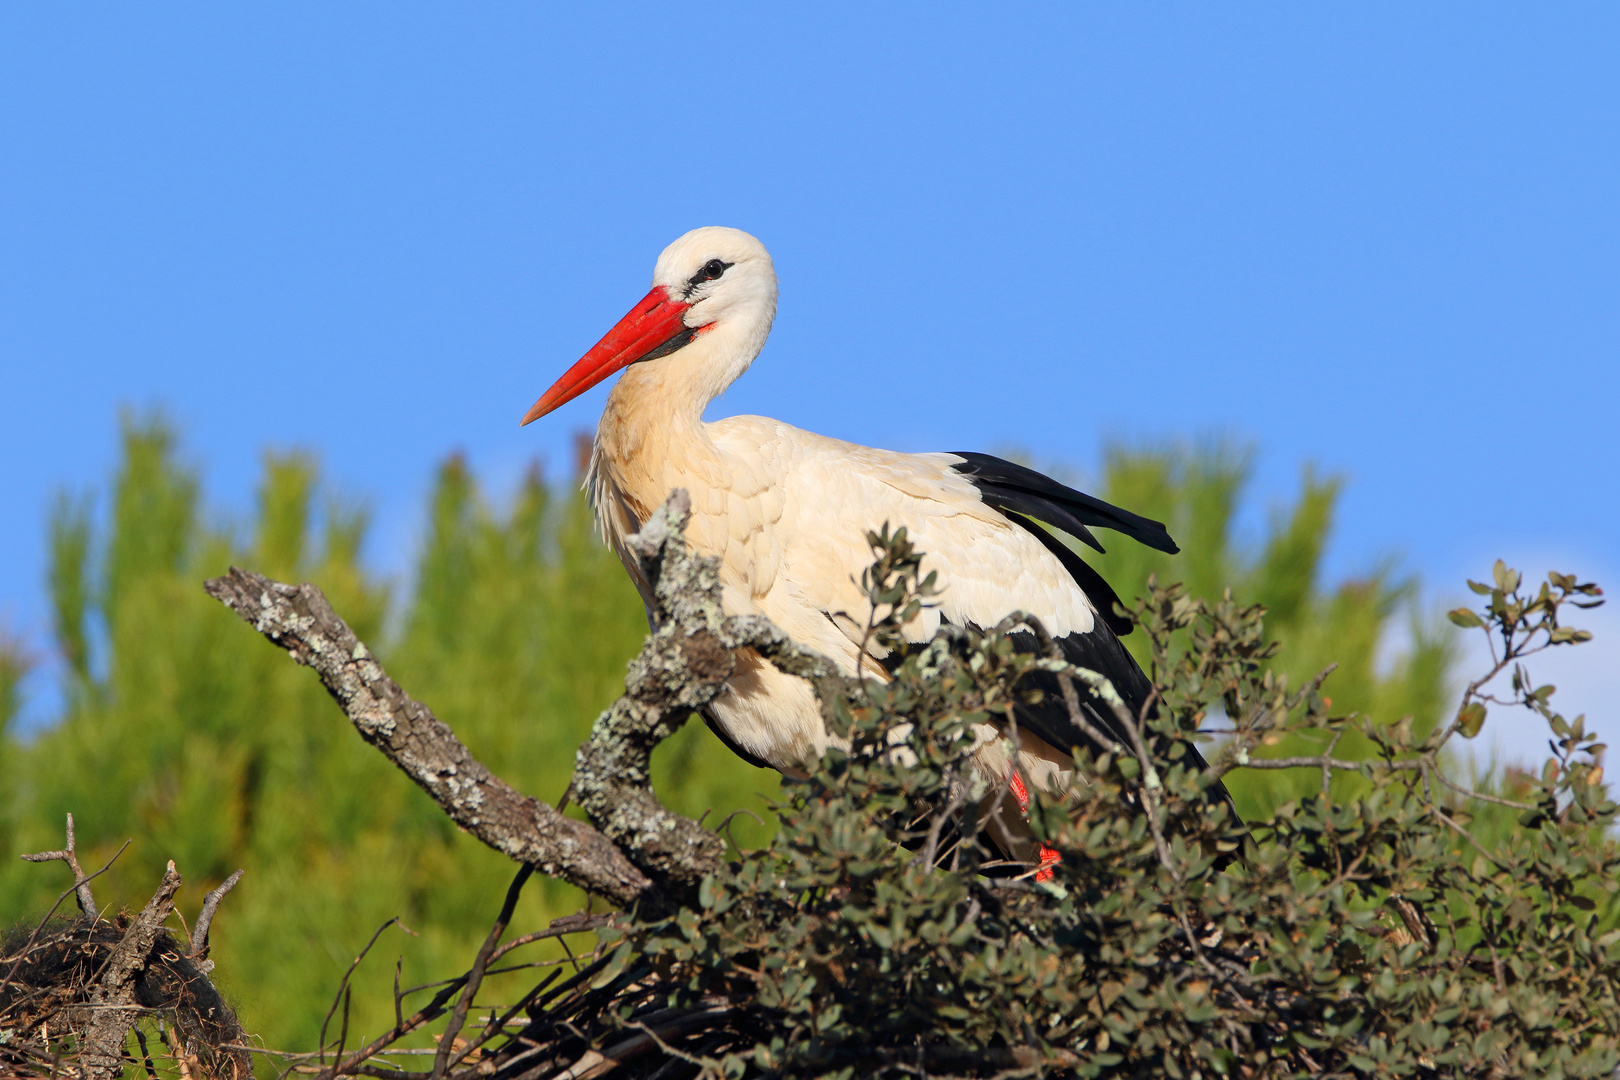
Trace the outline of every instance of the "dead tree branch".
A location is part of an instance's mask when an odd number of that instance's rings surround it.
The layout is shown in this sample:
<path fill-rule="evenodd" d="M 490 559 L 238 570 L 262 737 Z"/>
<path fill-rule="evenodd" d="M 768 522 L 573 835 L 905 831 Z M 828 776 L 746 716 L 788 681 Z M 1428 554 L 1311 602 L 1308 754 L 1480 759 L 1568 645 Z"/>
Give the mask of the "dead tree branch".
<path fill-rule="evenodd" d="M 568 819 L 551 806 L 518 792 L 488 770 L 428 708 L 405 694 L 313 585 L 287 585 L 241 569 L 208 581 L 205 589 L 302 664 L 312 667 L 362 736 L 421 786 L 455 822 L 494 849 L 625 907 L 663 898 L 665 887 L 688 888 L 720 866 L 726 849 L 718 835 L 660 805 L 649 783 L 652 750 L 723 691 L 742 651 L 812 681 L 827 704 L 844 685 L 831 661 L 798 647 L 767 620 L 756 616 L 727 618 L 722 611 L 717 561 L 690 552 L 683 539 L 691 507 L 686 491 L 677 490 L 629 542 L 654 595 L 652 634 L 629 668 L 625 693 L 599 718 L 578 754 L 570 791 L 597 827 Z"/>
<path fill-rule="evenodd" d="M 205 589 L 301 664 L 312 668 L 362 736 L 425 790 L 456 823 L 483 842 L 511 858 L 626 907 L 660 895 L 652 880 L 597 830 L 513 789 L 479 762 L 449 728 L 396 684 L 314 585 L 286 585 L 252 572 L 234 568 L 227 575 L 207 581 Z"/>
<path fill-rule="evenodd" d="M 75 888 L 80 909 L 87 916 L 93 919 L 98 916 L 98 909 L 89 885 L 89 880 L 78 862 L 76 850 L 75 825 L 72 813 L 68 813 L 66 823 L 66 846 L 64 850 L 22 855 L 24 861 L 41 862 L 60 860 L 66 863 L 75 875 Z"/>
<path fill-rule="evenodd" d="M 222 899 L 241 879 L 245 871 L 239 868 L 216 888 L 207 893 L 190 938 L 190 956 L 196 963 L 199 970 L 206 974 L 213 969 L 213 962 L 207 958 L 210 926 Z"/>

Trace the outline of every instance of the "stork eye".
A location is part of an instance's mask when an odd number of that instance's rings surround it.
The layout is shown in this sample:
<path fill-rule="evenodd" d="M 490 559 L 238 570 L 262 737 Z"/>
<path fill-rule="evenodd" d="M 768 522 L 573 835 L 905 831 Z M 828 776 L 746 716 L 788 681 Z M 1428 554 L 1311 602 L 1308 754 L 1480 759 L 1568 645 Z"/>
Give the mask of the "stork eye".
<path fill-rule="evenodd" d="M 704 282 L 719 278 L 727 268 L 734 264 L 724 262 L 716 257 L 708 261 L 689 279 L 688 286 L 692 288 Z"/>

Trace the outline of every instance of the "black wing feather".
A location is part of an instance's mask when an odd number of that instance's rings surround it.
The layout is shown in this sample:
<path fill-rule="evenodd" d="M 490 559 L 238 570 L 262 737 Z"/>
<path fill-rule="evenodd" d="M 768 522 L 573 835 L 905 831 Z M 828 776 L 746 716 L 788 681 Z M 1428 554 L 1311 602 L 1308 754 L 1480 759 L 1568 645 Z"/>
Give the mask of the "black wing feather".
<path fill-rule="evenodd" d="M 1175 555 L 1180 550 L 1162 523 L 1143 517 L 1061 484 L 1033 470 L 990 455 L 960 451 L 952 453 L 964 461 L 951 466 L 975 484 L 988 505 L 1005 502 L 1018 513 L 1046 521 L 1075 535 L 1101 552 L 1101 548 L 1083 525 L 1115 530 L 1157 550 Z M 1071 521 L 1082 526 L 1079 530 L 1064 522 Z"/>
<path fill-rule="evenodd" d="M 1101 554 L 1106 551 L 1087 526 L 1059 505 L 1026 493 L 991 487 L 979 489 L 981 501 L 1004 513 L 1044 521 L 1074 536 Z"/>

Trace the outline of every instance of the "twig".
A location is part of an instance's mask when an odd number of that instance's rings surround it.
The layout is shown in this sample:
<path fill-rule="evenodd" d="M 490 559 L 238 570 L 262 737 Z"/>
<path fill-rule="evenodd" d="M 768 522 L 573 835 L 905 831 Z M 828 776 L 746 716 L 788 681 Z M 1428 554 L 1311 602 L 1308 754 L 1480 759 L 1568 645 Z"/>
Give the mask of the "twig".
<path fill-rule="evenodd" d="M 400 987 L 402 967 L 402 956 L 398 956 L 396 960 L 393 985 L 393 1000 L 396 1022 L 396 1028 L 403 1027 L 402 998 L 400 992 Z"/>
<path fill-rule="evenodd" d="M 554 970 L 535 985 L 505 1012 L 484 1026 L 484 1031 L 458 1059 L 458 1062 L 483 1046 L 503 1031 L 505 1027 L 518 1013 L 524 1009 L 562 974 L 560 970 Z M 514 1063 L 509 1060 L 503 1064 L 509 1067 Z"/>
<path fill-rule="evenodd" d="M 158 1080 L 155 1064 L 151 1056 L 145 1035 L 138 1025 L 133 1029 L 141 1052 L 143 1066 L 149 1080 Z"/>
<path fill-rule="evenodd" d="M 1492 795 L 1461 786 L 1452 781 L 1437 768 L 1433 773 L 1441 783 L 1455 792 L 1468 798 L 1478 799 L 1485 802 L 1523 811 L 1529 811 L 1539 809 L 1534 804 L 1526 803 Z"/>
<path fill-rule="evenodd" d="M 1462 837 L 1483 856 L 1501 870 L 1508 870 L 1512 869 L 1507 863 L 1481 845 L 1477 839 L 1465 828 L 1449 816 L 1436 804 L 1431 802 L 1429 809 L 1439 820 Z"/>
<path fill-rule="evenodd" d="M 717 1017 L 724 1017 L 733 1011 L 730 1007 L 718 1006 L 703 1011 L 691 1013 L 674 1021 L 653 1027 L 644 1021 L 633 1025 L 646 1034 L 666 1055 L 706 1069 L 713 1069 L 717 1063 L 688 1054 L 664 1041 L 665 1037 L 683 1035 L 693 1028 L 701 1026 L 703 1021 Z M 610 1051 L 608 1056 L 620 1060 L 629 1055 Z"/>
<path fill-rule="evenodd" d="M 463 990 L 452 1011 L 440 1041 L 432 1072 L 432 1080 L 443 1080 L 456 1036 L 461 1029 L 494 951 L 512 918 L 522 890 L 533 871 L 533 866 L 525 865 L 519 869 L 509 887 L 499 915 L 487 935 L 466 978 Z"/>
<path fill-rule="evenodd" d="M 398 923 L 399 919 L 395 916 L 384 922 L 374 933 L 368 942 L 351 963 L 341 979 L 333 1001 L 326 1013 L 320 1029 L 318 1041 L 320 1060 L 324 1063 L 326 1040 L 325 1036 L 329 1023 L 342 1002 L 350 980 L 354 972 L 387 928 Z M 341 1060 L 341 1049 L 336 1057 Z"/>
<path fill-rule="evenodd" d="M 1121 749 L 1117 737 L 1099 729 L 1086 717 L 1073 681 L 1077 668 L 1068 662 L 1062 650 L 1038 616 L 1018 611 L 1003 621 L 1003 625 L 1015 622 L 1024 624 L 1036 635 L 1037 641 L 1048 662 L 1047 666 L 1056 668 L 1056 674 L 1070 720 L 1074 723 L 1103 750 L 1117 752 Z"/>
<path fill-rule="evenodd" d="M 578 960 L 574 955 L 565 938 L 559 937 L 558 942 L 564 952 L 568 962 L 574 969 L 577 975 L 581 970 Z"/>
<path fill-rule="evenodd" d="M 70 867 L 75 877 L 74 887 L 77 894 L 77 901 L 82 912 L 93 919 L 98 917 L 98 909 L 86 877 L 76 857 L 75 823 L 71 812 L 66 815 L 66 848 L 63 850 L 21 855 L 23 859 L 30 862 L 63 861 Z"/>
<path fill-rule="evenodd" d="M 646 1053 L 655 1046 L 663 1047 L 668 1052 L 679 1054 L 663 1042 L 661 1036 L 680 1035 L 712 1019 L 723 1016 L 732 1011 L 729 1007 L 712 1007 L 708 1009 L 697 1010 L 655 1028 L 640 1024 L 641 1032 L 600 1051 L 590 1049 L 566 1069 L 556 1074 L 555 1080 L 594 1080 L 612 1071 L 625 1062 Z"/>
<path fill-rule="evenodd" d="M 1236 768 L 1267 768 L 1278 767 L 1264 763 L 1282 759 L 1258 759 L 1251 756 L 1265 734 L 1276 727 L 1278 715 L 1284 716 L 1308 696 L 1318 692 L 1328 677 L 1340 666 L 1335 662 L 1325 666 L 1296 694 L 1263 708 L 1246 723 L 1234 716 L 1234 739 L 1224 746 L 1216 761 L 1212 763 L 1207 773 L 1210 782 L 1222 779 Z M 1320 766 L 1320 757 L 1296 759 L 1300 767 Z M 1333 768 L 1344 768 L 1348 764 L 1335 758 Z"/>
<path fill-rule="evenodd" d="M 1322 755 L 1321 776 L 1321 795 L 1330 808 L 1332 804 L 1330 788 L 1333 772 L 1330 762 L 1332 753 L 1345 734 L 1344 729 L 1336 732 Z"/>
<path fill-rule="evenodd" d="M 923 849 L 913 861 L 924 868 L 931 870 L 937 867 L 938 845 L 944 826 L 964 803 L 964 785 L 956 784 L 951 787 L 946 806 L 934 814 Z"/>
<path fill-rule="evenodd" d="M 1176 866 L 1163 827 L 1163 814 L 1157 796 L 1162 784 L 1156 767 L 1147 750 L 1139 722 L 1132 715 L 1109 680 L 1099 673 L 1078 666 L 1074 671 L 1089 684 L 1097 697 L 1109 706 L 1126 733 L 1142 773 L 1142 781 L 1139 787 L 1160 863 L 1178 885 L 1184 880 L 1181 870 Z M 1153 700 L 1152 696 L 1143 704 L 1144 713 L 1152 706 Z"/>
<path fill-rule="evenodd" d="M 32 950 L 38 939 L 40 933 L 54 915 L 62 903 L 80 887 L 78 882 L 62 892 L 43 918 L 37 925 L 4 978 L 0 980 L 0 991 L 4 991 L 14 977 L 19 966 Z M 132 841 L 126 840 L 102 868 L 83 879 L 88 882 L 105 873 L 130 845 Z"/>
<path fill-rule="evenodd" d="M 340 1033 L 336 1050 L 333 1057 L 340 1060 L 346 1046 L 350 1020 L 352 996 L 352 986 L 345 986 L 342 995 L 343 1006 Z"/>
<path fill-rule="evenodd" d="M 372 1042 L 357 1050 L 347 1058 L 337 1061 L 318 1072 L 318 1080 L 331 1080 L 340 1075 L 351 1075 L 357 1065 L 374 1056 L 399 1039 L 443 1014 L 445 1005 L 460 988 L 463 979 L 454 979 L 425 1006 L 399 1026 L 375 1038 Z M 313 1055 L 301 1055 L 305 1058 Z"/>
<path fill-rule="evenodd" d="M 492 963 L 515 949 L 541 940 L 558 937 L 565 934 L 583 932 L 607 925 L 613 921 L 614 914 L 601 914 L 593 915 L 577 914 L 562 917 L 553 921 L 547 929 L 530 933 L 511 940 L 497 949 L 491 958 Z"/>
<path fill-rule="evenodd" d="M 210 968 L 204 969 L 205 973 L 212 968 L 211 962 L 206 960 L 209 929 L 222 899 L 240 880 L 245 872 L 245 869 L 238 869 L 216 888 L 205 895 L 203 905 L 193 928 L 190 940 L 190 955 L 192 959 L 210 964 Z"/>
<path fill-rule="evenodd" d="M 737 817 L 746 815 L 755 821 L 760 826 L 765 826 L 765 820 L 748 808 L 737 808 L 729 813 L 716 825 L 715 832 L 724 835 L 732 847 L 736 849 L 740 857 L 744 852 L 736 841 L 732 829 L 732 824 Z M 705 816 L 710 811 L 706 810 Z"/>

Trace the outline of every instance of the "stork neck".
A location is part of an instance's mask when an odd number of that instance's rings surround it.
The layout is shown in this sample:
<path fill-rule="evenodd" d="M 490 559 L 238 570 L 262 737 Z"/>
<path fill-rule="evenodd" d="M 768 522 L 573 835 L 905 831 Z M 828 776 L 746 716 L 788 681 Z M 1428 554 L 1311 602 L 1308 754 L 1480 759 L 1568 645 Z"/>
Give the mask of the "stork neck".
<path fill-rule="evenodd" d="M 688 483 L 692 475 L 711 475 L 716 468 L 724 469 L 723 456 L 701 421 L 704 408 L 746 370 L 765 343 L 775 303 L 761 308 L 758 317 L 714 323 L 685 347 L 665 357 L 627 367 L 611 391 L 598 428 L 596 457 L 601 478 L 636 503 L 638 515 L 650 511 L 668 495 L 670 488 Z"/>
<path fill-rule="evenodd" d="M 702 436 L 701 416 L 705 408 L 747 369 L 762 347 L 771 322 L 768 315 L 762 320 L 742 320 L 746 324 L 720 323 L 705 328 L 691 343 L 668 356 L 627 367 L 610 393 L 602 422 L 607 423 L 611 414 L 619 424 L 641 432 L 646 439 L 663 432 L 671 437 Z"/>
<path fill-rule="evenodd" d="M 682 378 L 656 362 L 627 368 L 610 393 L 598 426 L 595 464 L 600 480 L 628 501 L 634 518 L 642 520 L 677 486 L 683 486 L 682 477 L 694 468 L 707 472 L 704 464 L 718 460 L 719 451 L 705 431 L 700 417 L 711 396 L 698 392 L 690 379 Z"/>
<path fill-rule="evenodd" d="M 605 412 L 612 412 L 639 427 L 693 428 L 700 425 L 701 416 L 714 394 L 669 362 L 673 356 L 662 361 L 632 365 L 625 370 L 609 394 Z"/>

